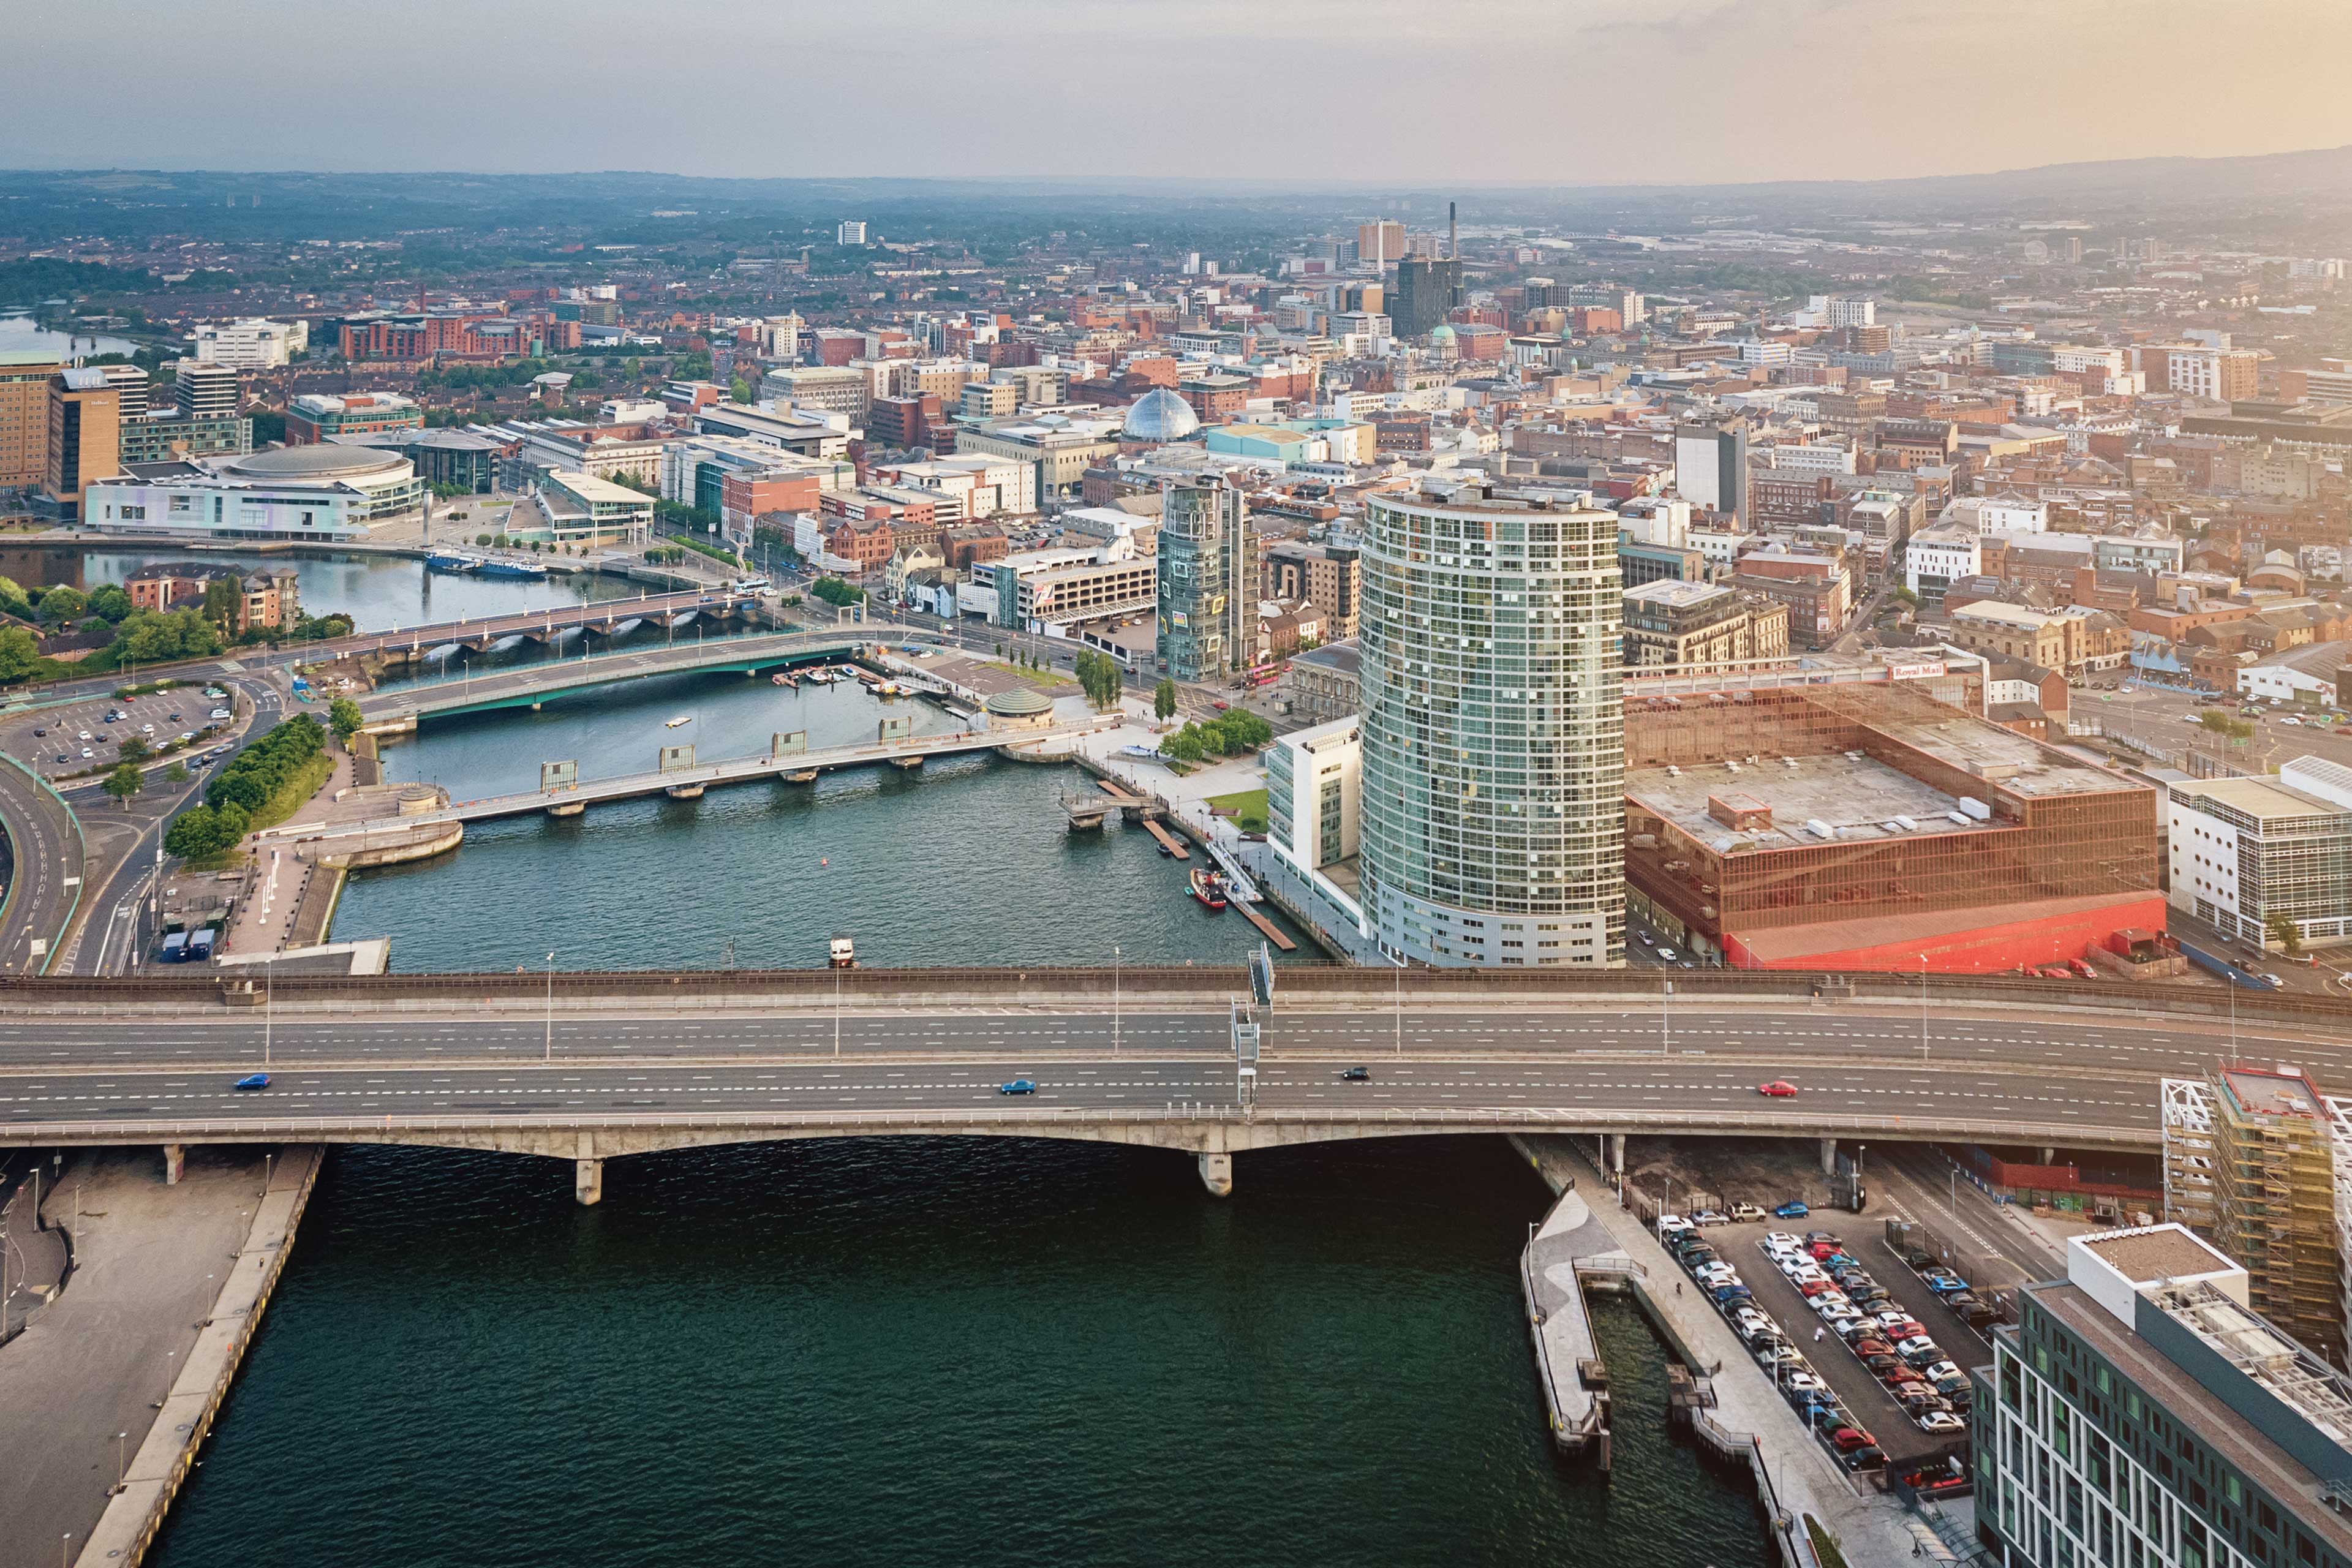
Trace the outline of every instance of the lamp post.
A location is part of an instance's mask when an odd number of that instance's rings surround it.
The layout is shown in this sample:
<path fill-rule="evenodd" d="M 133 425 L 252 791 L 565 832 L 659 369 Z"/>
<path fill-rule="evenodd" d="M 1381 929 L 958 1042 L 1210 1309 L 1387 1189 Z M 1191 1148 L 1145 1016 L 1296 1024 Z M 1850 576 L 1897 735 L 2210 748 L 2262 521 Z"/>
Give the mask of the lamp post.
<path fill-rule="evenodd" d="M 546 956 L 546 1004 L 544 1060 L 551 1064 L 552 1058 L 552 962 L 554 954 L 551 950 Z"/>
<path fill-rule="evenodd" d="M 265 956 L 265 1068 L 271 1064 L 273 1044 L 272 1040 L 274 1016 L 274 954 Z"/>
<path fill-rule="evenodd" d="M 1395 1030 L 1395 1055 L 1402 1058 L 1402 979 L 1405 964 L 1400 953 L 1395 971 L 1394 1010 Z"/>
<path fill-rule="evenodd" d="M 1115 943 L 1114 948 L 1114 1033 L 1113 1048 L 1116 1056 L 1120 1045 L 1120 983 L 1121 948 Z"/>
<path fill-rule="evenodd" d="M 1923 1063 L 1928 1057 L 1928 957 L 1923 952 L 1919 956 L 1921 964 L 1921 1001 L 1922 1005 L 1921 1020 L 1921 1046 Z"/>
<path fill-rule="evenodd" d="M 114 1490 L 118 1494 L 126 1489 L 127 1476 L 127 1431 L 117 1433 L 118 1449 L 118 1481 Z"/>

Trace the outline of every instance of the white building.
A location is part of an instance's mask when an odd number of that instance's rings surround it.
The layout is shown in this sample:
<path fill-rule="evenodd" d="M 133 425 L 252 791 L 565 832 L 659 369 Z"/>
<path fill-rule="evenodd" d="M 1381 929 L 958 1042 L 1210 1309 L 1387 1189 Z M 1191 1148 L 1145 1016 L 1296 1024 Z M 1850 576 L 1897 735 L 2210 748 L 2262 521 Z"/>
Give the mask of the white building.
<path fill-rule="evenodd" d="M 1824 301 L 1824 323 L 1832 330 L 1854 327 L 1868 327 L 1875 324 L 1875 300 L 1867 297 L 1831 296 Z"/>
<path fill-rule="evenodd" d="M 2287 702 L 2305 701 L 2332 706 L 2338 698 L 2338 672 L 2352 663 L 2352 642 L 2337 641 L 2303 645 L 2268 654 L 2238 671 L 2238 689 L 2242 695 Z"/>
<path fill-rule="evenodd" d="M 365 536 L 371 523 L 412 516 L 422 509 L 425 485 L 407 458 L 371 447 L 330 443 L 272 449 L 201 463 L 183 461 L 134 465 L 122 478 L 93 482 L 85 489 L 82 524 L 100 530 L 221 539 L 347 539 Z"/>
<path fill-rule="evenodd" d="M 862 220 L 843 220 L 838 224 L 836 231 L 836 244 L 843 247 L 864 246 L 867 243 L 867 225 Z"/>
<path fill-rule="evenodd" d="M 1357 861 L 1360 845 L 1362 748 L 1360 719 L 1351 716 L 1281 736 L 1263 754 L 1267 782 L 1267 837 L 1264 880 L 1279 901 L 1358 962 L 1380 961 L 1360 902 Z"/>
<path fill-rule="evenodd" d="M 1949 503 L 1938 518 L 1939 523 L 1959 523 L 1973 527 L 1979 534 L 2047 532 L 2049 507 L 2043 502 L 2007 494 L 1996 497 L 1965 497 Z"/>
<path fill-rule="evenodd" d="M 307 352 L 308 322 L 280 322 L 258 317 L 232 321 L 198 323 L 193 333 L 194 359 L 201 363 L 216 364 L 241 370 L 285 366 L 293 354 Z"/>
<path fill-rule="evenodd" d="M 641 424 L 664 418 L 668 411 L 667 405 L 658 401 L 639 399 L 610 399 L 599 404 L 598 423 L 608 426 Z"/>
<path fill-rule="evenodd" d="M 1765 455 L 1773 469 L 1785 472 L 1853 474 L 1856 470 L 1855 452 L 1851 444 L 1822 443 L 1780 445 L 1767 449 Z"/>
<path fill-rule="evenodd" d="M 2271 944 L 2270 922 L 2278 918 L 2294 921 L 2304 944 L 2317 945 L 2352 939 L 2352 768 L 2307 755 L 2283 765 L 2277 776 L 2179 781 L 2168 789 L 2168 835 L 2170 871 L 2168 902 L 2200 921 L 2259 944 Z"/>
<path fill-rule="evenodd" d="M 1906 569 L 1906 586 L 1925 606 L 1940 605 L 1945 590 L 1955 581 L 1978 574 L 1981 570 L 1982 535 L 1961 523 L 1945 523 L 1920 530 L 1909 542 Z"/>

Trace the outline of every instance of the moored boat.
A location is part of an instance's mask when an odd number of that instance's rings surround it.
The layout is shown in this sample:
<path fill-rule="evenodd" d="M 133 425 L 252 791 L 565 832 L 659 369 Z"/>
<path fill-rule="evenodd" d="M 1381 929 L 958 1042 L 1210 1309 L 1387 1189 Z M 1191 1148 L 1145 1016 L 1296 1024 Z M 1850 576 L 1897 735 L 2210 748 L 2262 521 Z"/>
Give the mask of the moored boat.
<path fill-rule="evenodd" d="M 1223 878 L 1217 871 L 1205 868 L 1197 868 L 1190 873 L 1189 879 L 1192 895 L 1200 902 L 1212 910 L 1222 911 L 1228 906 L 1228 900 Z"/>

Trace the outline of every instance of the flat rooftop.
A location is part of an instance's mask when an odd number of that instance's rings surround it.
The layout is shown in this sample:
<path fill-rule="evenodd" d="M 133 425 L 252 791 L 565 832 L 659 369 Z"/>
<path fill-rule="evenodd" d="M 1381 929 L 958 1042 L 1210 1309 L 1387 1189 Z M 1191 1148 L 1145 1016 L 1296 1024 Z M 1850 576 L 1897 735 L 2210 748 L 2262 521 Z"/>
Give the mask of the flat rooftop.
<path fill-rule="evenodd" d="M 2154 1228 L 2082 1239 L 2081 1244 L 2130 1280 L 2143 1283 L 2164 1279 L 2199 1277 L 2232 1267 L 2230 1260 L 2193 1237 L 2176 1230 Z"/>
<path fill-rule="evenodd" d="M 1628 771 L 1625 796 L 1701 842 L 1732 854 L 1743 839 L 1749 851 L 1770 851 L 1824 844 L 1923 837 L 1977 830 L 1995 825 L 1976 820 L 1954 821 L 1958 798 L 1875 760 L 1834 754 L 1795 757 L 1792 766 L 1775 756 L 1739 764 L 1736 774 L 1723 763 Z M 1772 809 L 1774 825 L 1740 834 L 1708 812 L 1709 797 L 1750 796 Z M 1834 829 L 1835 840 L 1825 839 L 1806 826 L 1816 820 Z"/>
<path fill-rule="evenodd" d="M 2223 1083 L 2238 1106 L 2247 1113 L 2315 1121 L 2324 1114 L 2318 1094 L 2308 1079 L 2298 1074 L 2277 1073 L 2235 1068 L 2222 1072 Z"/>

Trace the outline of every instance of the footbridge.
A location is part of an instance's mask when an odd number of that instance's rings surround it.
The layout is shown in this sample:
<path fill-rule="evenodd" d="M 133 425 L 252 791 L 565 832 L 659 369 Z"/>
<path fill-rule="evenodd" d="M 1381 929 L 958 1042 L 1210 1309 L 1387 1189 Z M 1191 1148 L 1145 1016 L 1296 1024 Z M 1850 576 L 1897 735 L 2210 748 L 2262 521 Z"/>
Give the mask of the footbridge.
<path fill-rule="evenodd" d="M 377 658 L 390 664 L 421 660 L 438 649 L 458 647 L 481 653 L 496 643 L 511 639 L 550 644 L 574 635 L 606 638 L 648 625 L 676 628 L 701 623 L 728 627 L 759 623 L 765 616 L 758 595 L 729 589 L 640 595 L 635 598 L 602 601 L 356 635 L 318 645 L 322 651 L 342 656 Z"/>
<path fill-rule="evenodd" d="M 424 720 L 518 707 L 536 708 L 547 701 L 618 682 L 686 674 L 739 672 L 748 676 L 799 666 L 856 659 L 885 640 L 874 631 L 846 628 L 708 637 L 656 647 L 615 648 L 600 653 L 583 647 L 582 656 L 402 685 L 359 699 L 367 731 L 381 736 L 413 732 Z M 887 637 L 892 645 L 939 646 L 929 635 L 891 627 Z"/>
<path fill-rule="evenodd" d="M 574 1161 L 580 1197 L 596 1200 L 606 1158 L 713 1144 L 839 1136 L 1006 1136 L 1117 1142 L 1192 1153 L 1212 1190 L 1231 1190 L 1236 1154 L 1307 1142 L 1473 1132 L 1574 1132 L 1623 1135 L 1756 1135 L 1819 1140 L 1826 1160 L 1841 1140 L 1981 1142 L 2074 1150 L 2152 1151 L 2159 1146 L 2163 1080 L 2205 1073 L 2229 1041 L 2226 994 L 2197 988 L 1941 980 L 1927 1000 L 1896 976 L 1676 975 L 1672 996 L 1636 975 L 1495 977 L 1297 965 L 1278 969 L 1252 1076 L 1236 1061 L 1233 1007 L 1251 994 L 1244 972 L 1206 969 L 313 976 L 0 981 L 0 1146 L 333 1142 L 470 1147 Z M 2249 1059 L 2296 1063 L 2328 1092 L 2352 1086 L 2352 1037 L 2341 1003 L 2255 998 L 2237 1015 L 2237 1049 Z M 232 1087 L 253 1071 L 270 1075 L 266 1090 Z M 1770 1079 L 1796 1088 L 1787 1099 L 1757 1093 Z"/>

